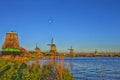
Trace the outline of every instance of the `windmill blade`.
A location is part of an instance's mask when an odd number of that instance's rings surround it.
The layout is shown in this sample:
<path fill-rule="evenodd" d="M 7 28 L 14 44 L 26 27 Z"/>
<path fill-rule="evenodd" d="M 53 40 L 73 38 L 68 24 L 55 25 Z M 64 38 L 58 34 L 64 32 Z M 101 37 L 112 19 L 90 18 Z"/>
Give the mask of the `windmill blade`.
<path fill-rule="evenodd" d="M 37 45 L 39 44 L 36 43 L 36 49 L 38 46 Z"/>
<path fill-rule="evenodd" d="M 69 48 L 68 50 L 70 50 Z"/>
<path fill-rule="evenodd" d="M 70 50 L 74 50 L 72 49 L 67 49 Z"/>
<path fill-rule="evenodd" d="M 53 44 L 53 42 L 54 38 L 51 39 L 51 44 Z"/>
<path fill-rule="evenodd" d="M 47 46 L 51 46 L 51 44 L 47 44 Z"/>

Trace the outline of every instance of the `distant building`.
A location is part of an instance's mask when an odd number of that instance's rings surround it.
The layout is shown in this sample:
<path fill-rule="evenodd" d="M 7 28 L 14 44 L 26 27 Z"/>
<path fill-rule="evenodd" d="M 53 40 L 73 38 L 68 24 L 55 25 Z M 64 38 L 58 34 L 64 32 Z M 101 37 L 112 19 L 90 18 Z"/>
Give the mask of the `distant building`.
<path fill-rule="evenodd" d="M 35 47 L 36 55 L 40 55 L 38 56 L 42 55 L 42 54 L 40 49 L 37 45 L 36 43 L 36 49 Z"/>
<path fill-rule="evenodd" d="M 20 52 L 20 47 L 18 39 L 18 34 L 16 32 L 12 31 L 6 33 L 6 37 L 4 43 L 2 47 L 2 51 L 5 52 Z"/>
<path fill-rule="evenodd" d="M 70 49 L 67 50 L 69 50 L 69 54 L 72 58 L 74 55 L 74 49 L 72 47 L 72 45 Z"/>
<path fill-rule="evenodd" d="M 99 56 L 99 51 L 98 53 L 97 49 L 95 49 L 95 54 L 94 52 L 95 56 Z"/>
<path fill-rule="evenodd" d="M 51 44 L 47 44 L 50 46 L 50 53 L 52 54 L 56 54 L 57 53 L 57 49 L 55 44 L 53 44 L 53 39 L 52 37 Z"/>

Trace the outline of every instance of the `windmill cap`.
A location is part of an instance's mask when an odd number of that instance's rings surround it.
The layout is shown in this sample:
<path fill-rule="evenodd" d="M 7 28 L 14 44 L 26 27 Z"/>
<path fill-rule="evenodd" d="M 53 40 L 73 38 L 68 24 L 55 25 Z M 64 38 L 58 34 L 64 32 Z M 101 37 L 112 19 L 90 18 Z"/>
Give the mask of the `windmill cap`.
<path fill-rule="evenodd" d="M 6 33 L 8 34 L 18 34 L 16 32 L 12 31 L 8 32 Z"/>

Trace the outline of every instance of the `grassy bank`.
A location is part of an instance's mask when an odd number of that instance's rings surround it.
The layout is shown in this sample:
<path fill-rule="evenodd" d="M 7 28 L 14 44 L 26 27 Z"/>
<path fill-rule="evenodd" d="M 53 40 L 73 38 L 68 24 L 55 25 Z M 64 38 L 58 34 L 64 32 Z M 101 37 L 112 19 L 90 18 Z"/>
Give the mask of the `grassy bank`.
<path fill-rule="evenodd" d="M 37 62 L 31 65 L 27 64 L 29 63 L 19 61 L 5 60 L 0 58 L 0 80 L 74 80 L 73 76 L 71 75 L 69 71 L 62 66 L 49 63 L 44 64 L 46 65 L 40 66 L 40 64 L 41 63 Z"/>

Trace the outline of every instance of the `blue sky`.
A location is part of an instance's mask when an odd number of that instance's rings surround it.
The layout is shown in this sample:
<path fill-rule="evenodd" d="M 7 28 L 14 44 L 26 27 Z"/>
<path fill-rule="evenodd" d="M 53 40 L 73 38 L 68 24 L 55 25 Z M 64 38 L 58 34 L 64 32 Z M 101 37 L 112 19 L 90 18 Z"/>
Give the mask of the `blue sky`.
<path fill-rule="evenodd" d="M 0 47 L 3 44 L 6 32 L 13 30 L 17 32 L 19 36 L 19 42 L 22 47 L 24 47 L 29 50 L 34 50 L 35 46 L 37 42 L 42 51 L 48 51 L 50 47 L 46 45 L 51 42 L 50 41 L 50 40 L 53 36 L 54 37 L 56 45 L 57 45 L 58 51 L 68 51 L 67 49 L 72 45 L 76 52 L 83 52 L 94 51 L 95 47 L 99 51 L 120 51 L 120 1 L 118 0 L 0 0 Z M 53 21 L 51 22 L 53 23 L 49 23 L 49 20 Z"/>

